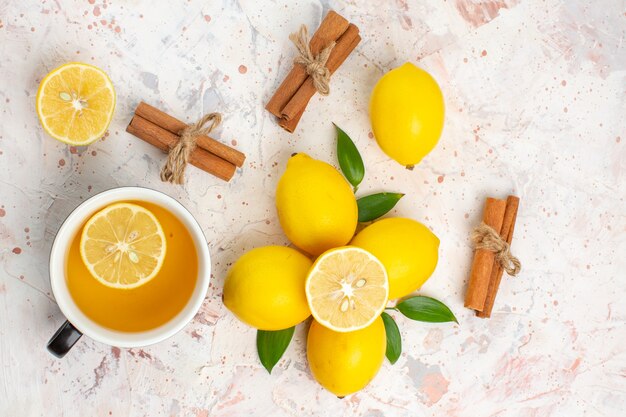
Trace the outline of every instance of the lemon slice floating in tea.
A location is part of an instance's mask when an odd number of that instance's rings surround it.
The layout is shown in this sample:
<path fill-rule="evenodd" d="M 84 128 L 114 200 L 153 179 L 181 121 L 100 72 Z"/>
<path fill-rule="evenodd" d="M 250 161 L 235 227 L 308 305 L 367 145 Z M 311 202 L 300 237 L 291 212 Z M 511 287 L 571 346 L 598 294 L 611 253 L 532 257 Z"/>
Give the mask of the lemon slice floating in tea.
<path fill-rule="evenodd" d="M 129 203 L 118 203 L 109 206 L 98 212 L 89 219 L 83 229 L 80 244 L 80 253 L 83 261 L 90 272 L 101 283 L 110 287 L 125 289 L 135 288 L 149 282 L 161 269 L 166 253 L 166 242 L 164 232 L 157 218 L 148 210 L 138 205 Z"/>
<path fill-rule="evenodd" d="M 318 258 L 312 267 L 307 278 L 305 290 L 310 309 L 315 319 L 325 327 L 338 332 L 347 332 L 365 328 L 378 318 L 384 309 L 388 300 L 389 289 L 387 273 L 382 263 L 370 253 L 362 249 L 354 247 L 343 247 L 327 251 Z"/>
<path fill-rule="evenodd" d="M 87 64 L 74 62 L 63 65 L 50 72 L 41 82 L 37 95 L 36 104 L 37 112 L 43 128 L 49 135 L 58 140 L 71 145 L 80 146 L 87 145 L 102 137 L 105 133 L 113 116 L 116 100 L 114 88 L 108 76 L 98 68 Z"/>

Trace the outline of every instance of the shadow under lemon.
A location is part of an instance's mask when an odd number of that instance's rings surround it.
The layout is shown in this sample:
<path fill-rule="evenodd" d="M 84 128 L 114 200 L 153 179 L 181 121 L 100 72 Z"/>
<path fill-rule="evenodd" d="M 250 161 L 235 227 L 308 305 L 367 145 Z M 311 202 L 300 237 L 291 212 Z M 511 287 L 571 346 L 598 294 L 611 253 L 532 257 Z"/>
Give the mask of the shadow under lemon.
<path fill-rule="evenodd" d="M 198 269 L 198 258 L 192 238 L 187 229 L 177 217 L 160 206 L 142 201 L 129 201 L 150 210 L 159 221 L 166 237 L 166 255 L 161 269 L 155 277 L 144 285 L 131 289 L 123 289 L 108 287 L 93 278 L 80 256 L 80 241 L 82 227 L 74 237 L 68 255 L 66 277 L 69 291 L 74 301 L 85 315 L 98 324 L 113 330 L 128 332 L 137 332 L 151 330 L 164 324 L 173 318 L 184 308 L 192 294 L 197 281 Z"/>

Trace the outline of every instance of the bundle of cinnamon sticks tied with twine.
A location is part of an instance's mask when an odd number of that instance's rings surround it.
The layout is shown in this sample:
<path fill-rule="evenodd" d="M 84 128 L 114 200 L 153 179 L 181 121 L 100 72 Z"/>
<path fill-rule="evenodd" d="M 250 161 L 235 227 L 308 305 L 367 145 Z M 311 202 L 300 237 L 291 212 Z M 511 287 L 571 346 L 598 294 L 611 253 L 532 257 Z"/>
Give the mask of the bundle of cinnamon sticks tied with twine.
<path fill-rule="evenodd" d="M 208 113 L 195 123 L 189 125 L 142 101 L 137 107 L 133 118 L 128 126 L 126 131 L 160 149 L 168 154 L 168 159 L 161 172 L 161 177 L 163 181 L 179 184 L 183 184 L 186 165 L 189 163 L 225 181 L 229 181 L 233 176 L 237 167 L 242 167 L 246 157 L 243 153 L 220 142 L 207 135 L 221 122 L 221 115 L 217 113 Z"/>
<path fill-rule="evenodd" d="M 478 317 L 489 318 L 491 314 L 504 270 L 511 276 L 517 275 L 521 269 L 521 263 L 510 251 L 519 204 L 519 198 L 515 196 L 508 196 L 506 200 L 487 198 L 482 223 L 472 231 L 472 240 L 475 248 L 475 252 L 464 306 L 475 310 Z"/>
<path fill-rule="evenodd" d="M 303 24 L 297 33 L 292 34 L 290 38 L 297 48 L 298 54 L 294 61 L 294 66 L 278 89 L 267 104 L 265 108 L 279 119 L 279 125 L 289 132 L 294 132 L 310 100 L 317 91 L 322 95 L 328 95 L 330 91 L 329 81 L 331 76 L 339 67 L 356 47 L 361 40 L 358 27 L 350 23 L 334 11 L 330 11 L 325 17 L 314 35 L 309 39 L 307 28 Z"/>

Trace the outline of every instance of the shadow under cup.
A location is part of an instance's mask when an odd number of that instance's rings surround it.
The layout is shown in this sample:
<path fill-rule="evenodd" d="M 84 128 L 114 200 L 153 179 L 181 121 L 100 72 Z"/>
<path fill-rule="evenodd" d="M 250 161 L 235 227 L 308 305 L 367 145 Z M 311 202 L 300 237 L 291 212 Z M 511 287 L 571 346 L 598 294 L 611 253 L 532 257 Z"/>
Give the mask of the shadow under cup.
<path fill-rule="evenodd" d="M 123 347 L 133 347 L 149 345 L 164 340 L 182 329 L 195 315 L 203 302 L 210 280 L 210 257 L 206 240 L 199 225 L 190 213 L 176 200 L 158 191 L 139 187 L 122 187 L 103 192 L 82 203 L 68 216 L 55 237 L 50 256 L 50 277 L 53 294 L 67 320 L 49 341 L 48 350 L 57 357 L 63 357 L 83 334 L 108 345 Z M 165 284 L 156 277 L 142 289 L 127 290 L 107 289 L 93 278 L 78 280 L 67 275 L 68 262 L 77 262 L 77 235 L 86 221 L 96 212 L 109 205 L 118 202 L 136 202 L 156 212 L 157 217 L 172 216 L 176 219 L 176 224 L 182 224 L 187 233 L 167 234 L 167 219 L 162 223 L 166 232 L 167 252 L 162 271 L 167 267 L 168 274 L 184 273 L 184 269 L 191 270 L 185 263 L 184 249 L 181 245 L 182 234 L 187 234 L 197 257 L 197 275 L 194 283 L 178 291 L 174 280 Z M 127 308 L 130 314 L 143 314 L 141 321 L 133 320 L 107 322 L 106 310 L 98 312 L 97 305 L 92 310 L 87 298 L 77 294 L 89 294 L 90 289 L 102 286 L 98 290 L 102 298 L 109 297 L 108 302 L 95 298 L 94 304 L 100 302 L 100 307 Z M 133 295 L 149 297 L 140 302 L 133 304 Z M 86 271 L 71 265 L 73 274 Z M 160 298 L 149 298 L 151 294 L 160 294 Z M 110 298 L 119 293 L 121 299 Z M 189 250 L 189 242 L 185 245 Z"/>

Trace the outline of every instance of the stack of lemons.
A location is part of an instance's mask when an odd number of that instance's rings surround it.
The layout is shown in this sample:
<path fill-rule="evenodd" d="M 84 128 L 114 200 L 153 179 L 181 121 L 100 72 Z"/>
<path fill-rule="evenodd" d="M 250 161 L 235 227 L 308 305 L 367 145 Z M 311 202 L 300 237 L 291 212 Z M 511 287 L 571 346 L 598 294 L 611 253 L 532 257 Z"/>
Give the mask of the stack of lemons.
<path fill-rule="evenodd" d="M 402 297 L 416 290 L 429 278 L 437 265 L 439 240 L 428 228 L 416 221 L 404 218 L 387 218 L 371 224 L 355 235 L 358 219 L 357 203 L 351 187 L 341 174 L 331 165 L 300 153 L 291 158 L 277 188 L 276 202 L 280 223 L 286 235 L 299 250 L 280 246 L 271 246 L 254 249 L 245 254 L 233 265 L 226 278 L 224 286 L 224 303 L 240 320 L 260 330 L 278 330 L 290 328 L 313 315 L 313 319 L 308 333 L 307 354 L 312 375 L 323 386 L 337 396 L 344 396 L 360 390 L 372 380 L 380 368 L 385 357 L 386 335 L 381 315 L 389 300 Z"/>

